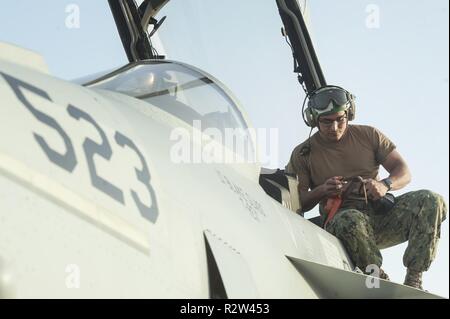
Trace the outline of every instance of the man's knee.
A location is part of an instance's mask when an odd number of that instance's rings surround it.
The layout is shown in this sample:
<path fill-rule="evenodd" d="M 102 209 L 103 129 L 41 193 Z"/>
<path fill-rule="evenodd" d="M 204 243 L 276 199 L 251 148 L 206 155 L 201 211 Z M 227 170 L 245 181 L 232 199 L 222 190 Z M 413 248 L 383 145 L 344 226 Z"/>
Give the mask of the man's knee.
<path fill-rule="evenodd" d="M 413 193 L 414 199 L 418 201 L 421 206 L 423 207 L 422 211 L 426 214 L 432 218 L 436 216 L 440 219 L 441 222 L 446 219 L 447 211 L 447 206 L 444 198 L 440 195 L 432 191 L 428 190 L 420 190 Z"/>

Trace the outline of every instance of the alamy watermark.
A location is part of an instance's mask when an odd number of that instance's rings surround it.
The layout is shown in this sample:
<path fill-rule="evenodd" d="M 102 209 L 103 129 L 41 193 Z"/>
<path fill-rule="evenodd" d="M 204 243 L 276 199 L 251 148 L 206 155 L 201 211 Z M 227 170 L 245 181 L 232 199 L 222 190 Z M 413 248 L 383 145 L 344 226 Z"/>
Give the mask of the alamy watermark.
<path fill-rule="evenodd" d="M 366 27 L 369 29 L 380 29 L 381 25 L 381 22 L 380 9 L 379 5 L 374 4 L 370 4 L 366 6 L 366 13 L 368 14 L 366 18 Z"/>
<path fill-rule="evenodd" d="M 79 289 L 81 285 L 81 275 L 80 268 L 78 265 L 74 264 L 70 264 L 66 266 L 65 271 L 67 274 L 65 280 L 65 282 L 66 288 L 71 289 Z"/>
<path fill-rule="evenodd" d="M 172 163 L 209 164 L 213 163 L 224 164 L 229 164 L 254 163 L 259 162 L 266 166 L 278 166 L 279 142 L 279 132 L 277 128 L 260 128 L 256 129 L 250 128 L 230 128 L 220 129 L 213 127 L 203 128 L 201 120 L 194 120 L 191 130 L 179 127 L 172 130 L 170 135 L 170 139 L 173 143 L 170 150 L 170 158 Z"/>
<path fill-rule="evenodd" d="M 367 266 L 365 272 L 369 275 L 366 279 L 365 283 L 367 288 L 370 289 L 376 289 L 380 288 L 380 273 L 381 273 L 380 269 L 377 265 L 373 264 Z"/>
<path fill-rule="evenodd" d="M 66 28 L 71 29 L 79 29 L 80 27 L 80 9 L 79 5 L 75 4 L 68 4 L 65 8 L 65 12 L 67 15 L 65 20 L 65 24 Z"/>

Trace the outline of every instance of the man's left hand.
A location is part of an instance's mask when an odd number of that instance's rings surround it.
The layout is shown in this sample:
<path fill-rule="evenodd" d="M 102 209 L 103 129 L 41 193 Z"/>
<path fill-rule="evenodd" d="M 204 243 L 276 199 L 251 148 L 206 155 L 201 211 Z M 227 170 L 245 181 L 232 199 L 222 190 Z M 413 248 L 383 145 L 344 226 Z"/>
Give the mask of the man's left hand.
<path fill-rule="evenodd" d="M 364 181 L 367 192 L 369 198 L 375 201 L 380 199 L 385 196 L 388 191 L 388 188 L 383 182 L 377 181 L 373 179 L 367 179 Z"/>

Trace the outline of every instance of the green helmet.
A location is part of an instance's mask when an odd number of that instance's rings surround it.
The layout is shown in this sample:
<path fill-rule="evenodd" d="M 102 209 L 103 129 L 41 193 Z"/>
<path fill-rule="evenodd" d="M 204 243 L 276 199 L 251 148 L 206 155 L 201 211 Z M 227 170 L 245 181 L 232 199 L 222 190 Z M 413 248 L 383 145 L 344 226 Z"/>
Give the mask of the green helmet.
<path fill-rule="evenodd" d="M 308 126 L 312 127 L 316 127 L 320 116 L 333 114 L 344 111 L 346 112 L 349 120 L 350 121 L 354 120 L 355 116 L 355 98 L 351 93 L 340 87 L 336 86 L 325 86 L 315 91 L 309 95 L 308 107 L 305 111 L 305 121 Z"/>

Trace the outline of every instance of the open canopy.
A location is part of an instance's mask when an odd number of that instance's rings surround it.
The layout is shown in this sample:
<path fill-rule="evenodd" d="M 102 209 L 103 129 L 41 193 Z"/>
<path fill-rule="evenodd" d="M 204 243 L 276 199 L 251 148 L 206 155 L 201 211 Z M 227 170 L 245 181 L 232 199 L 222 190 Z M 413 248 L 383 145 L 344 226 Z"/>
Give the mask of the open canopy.
<path fill-rule="evenodd" d="M 153 32 L 160 26 L 164 18 L 158 22 L 155 18 L 156 15 L 170 0 L 145 0 L 139 7 L 135 0 L 108 0 L 125 50 L 128 58 L 130 62 L 134 62 L 152 59 L 162 59 L 163 57 L 158 55 L 152 44 L 150 39 L 153 33 L 148 34 L 148 29 L 150 25 L 154 25 Z M 294 72 L 298 73 L 300 82 L 308 93 L 309 93 L 327 84 L 324 76 L 305 22 L 298 0 L 274 0 L 276 2 L 284 28 L 291 44 L 295 63 L 295 67 Z M 234 10 L 239 10 L 235 6 Z"/>

